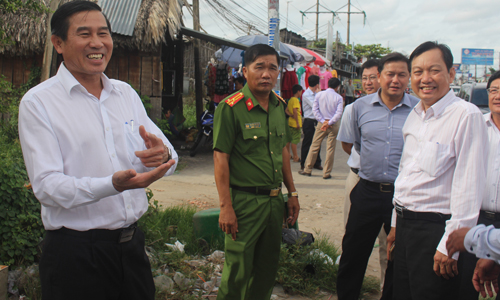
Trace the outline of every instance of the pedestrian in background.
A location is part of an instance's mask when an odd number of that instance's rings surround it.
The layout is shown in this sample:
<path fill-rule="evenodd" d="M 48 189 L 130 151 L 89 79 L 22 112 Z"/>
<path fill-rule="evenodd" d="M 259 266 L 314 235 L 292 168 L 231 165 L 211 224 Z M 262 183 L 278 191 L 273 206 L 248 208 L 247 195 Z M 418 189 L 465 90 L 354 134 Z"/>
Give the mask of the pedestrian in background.
<path fill-rule="evenodd" d="M 352 82 L 352 79 L 349 79 L 348 82 L 345 87 L 345 99 L 346 105 L 348 105 L 354 102 L 354 94 L 355 88 Z"/>
<path fill-rule="evenodd" d="M 293 95 L 289 100 L 287 109 L 290 116 L 288 119 L 288 125 L 290 128 L 291 136 L 292 140 L 290 141 L 292 153 L 292 158 L 294 162 L 300 162 L 300 159 L 297 153 L 297 145 L 300 141 L 301 137 L 302 119 L 302 115 L 300 102 L 299 98 L 301 97 L 302 93 L 302 86 L 297 84 L 292 87 L 292 91 Z"/>
<path fill-rule="evenodd" d="M 304 166 L 314 135 L 316 127 L 318 123 L 314 115 L 313 109 L 314 101 L 316 94 L 321 91 L 320 86 L 319 76 L 312 75 L 307 78 L 309 86 L 306 91 L 302 94 L 303 122 L 302 128 L 304 137 L 303 137 L 301 149 L 301 171 L 304 171 Z M 318 154 L 315 162 L 313 167 L 314 169 L 323 170 L 323 168 L 321 165 L 321 160 L 320 156 L 321 146 L 318 150 Z"/>

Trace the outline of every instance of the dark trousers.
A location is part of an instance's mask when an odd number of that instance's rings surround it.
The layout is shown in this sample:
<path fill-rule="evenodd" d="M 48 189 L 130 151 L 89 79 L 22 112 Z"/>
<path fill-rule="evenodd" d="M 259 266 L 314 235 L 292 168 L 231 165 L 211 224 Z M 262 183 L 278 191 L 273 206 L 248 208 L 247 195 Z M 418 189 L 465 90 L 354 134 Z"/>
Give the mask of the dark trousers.
<path fill-rule="evenodd" d="M 115 241 L 97 240 L 93 238 L 84 238 L 71 235 L 57 230 L 46 232 L 42 254 L 39 267 L 42 289 L 42 299 L 47 300 L 86 300 L 90 299 L 97 300 L 119 299 L 121 300 L 154 299 L 155 289 L 149 261 L 144 249 L 144 233 L 137 228 L 132 241 L 121 243 Z"/>
<path fill-rule="evenodd" d="M 346 101 L 345 105 L 348 105 L 354 102 L 354 97 L 346 96 L 345 99 L 345 103 Z"/>
<path fill-rule="evenodd" d="M 393 299 L 398 300 L 407 300 L 434 299 L 438 300 L 447 299 L 457 299 L 458 297 L 461 280 L 462 268 L 462 255 L 460 255 L 458 262 L 458 270 L 459 274 L 454 277 L 447 280 L 442 277 L 435 274 L 433 270 L 434 260 L 436 249 L 444 233 L 445 227 L 445 222 L 438 223 L 425 220 L 420 220 L 404 219 L 399 216 L 397 217 L 394 262 L 394 292 Z"/>
<path fill-rule="evenodd" d="M 392 204 L 393 192 L 382 192 L 378 189 L 367 185 L 364 180 L 360 180 L 350 194 L 351 206 L 346 227 L 346 231 L 342 241 L 342 253 L 339 265 L 337 281 L 337 291 L 339 300 L 347 299 L 358 300 L 368 261 L 373 249 L 374 244 L 382 226 L 388 234 L 390 229 L 393 205 Z M 392 264 L 389 262 L 386 272 L 383 299 L 392 299 Z"/>
<path fill-rule="evenodd" d="M 460 286 L 460 294 L 458 299 L 464 299 L 462 300 L 473 299 L 478 299 L 479 293 L 475 289 L 472 283 L 472 278 L 475 267 L 478 259 L 475 255 L 468 252 L 461 252 L 459 257 L 463 257 L 463 261 L 462 282 Z M 478 224 L 483 224 L 486 226 L 494 225 L 495 228 L 500 228 L 500 220 L 496 220 L 488 219 L 480 215 L 478 220 Z M 500 299 L 500 295 L 496 295 L 496 299 Z"/>
<path fill-rule="evenodd" d="M 315 132 L 316 126 L 318 122 L 317 120 L 306 118 L 304 118 L 303 121 L 302 128 L 304 136 L 303 141 L 302 139 L 301 156 L 301 161 L 300 163 L 303 170 L 304 166 Z M 321 147 L 318 153 L 316 161 L 314 165 L 315 167 L 320 166 L 321 166 L 321 162 L 320 153 Z"/>

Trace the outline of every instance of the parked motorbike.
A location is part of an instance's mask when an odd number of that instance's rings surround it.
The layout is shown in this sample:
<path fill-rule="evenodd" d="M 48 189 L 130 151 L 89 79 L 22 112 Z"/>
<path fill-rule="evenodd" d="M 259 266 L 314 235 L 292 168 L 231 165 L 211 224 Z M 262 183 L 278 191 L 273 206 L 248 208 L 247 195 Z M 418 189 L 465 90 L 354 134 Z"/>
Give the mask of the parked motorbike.
<path fill-rule="evenodd" d="M 198 133 L 196 137 L 195 141 L 190 151 L 190 156 L 193 157 L 203 148 L 208 145 L 212 148 L 213 142 L 213 124 L 214 112 L 218 104 L 212 103 L 208 103 L 208 107 L 200 117 L 201 121 L 201 129 Z"/>

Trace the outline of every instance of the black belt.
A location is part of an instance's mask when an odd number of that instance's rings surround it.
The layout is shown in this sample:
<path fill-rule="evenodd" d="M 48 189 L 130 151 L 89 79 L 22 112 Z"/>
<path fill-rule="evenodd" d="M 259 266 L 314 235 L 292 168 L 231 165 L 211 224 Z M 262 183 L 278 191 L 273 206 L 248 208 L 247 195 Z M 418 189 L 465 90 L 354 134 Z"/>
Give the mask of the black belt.
<path fill-rule="evenodd" d="M 351 171 L 356 174 L 360 173 L 359 172 L 359 168 L 352 168 L 351 166 Z"/>
<path fill-rule="evenodd" d="M 496 221 L 500 220 L 500 213 L 496 212 L 495 212 L 480 210 L 480 216 L 487 219 Z"/>
<path fill-rule="evenodd" d="M 394 184 L 392 183 L 382 183 L 369 181 L 365 179 L 361 178 L 360 177 L 360 181 L 369 186 L 380 190 L 380 192 L 382 192 L 389 193 L 394 192 Z"/>
<path fill-rule="evenodd" d="M 57 230 L 53 230 L 48 232 L 59 233 L 69 235 L 79 238 L 93 240 L 107 241 L 119 243 L 123 243 L 132 240 L 133 237 L 137 228 L 137 222 L 128 227 L 114 230 L 100 229 L 93 229 L 85 231 L 78 231 L 70 229 L 63 227 Z"/>
<path fill-rule="evenodd" d="M 451 215 L 447 214 L 443 214 L 434 212 L 417 212 L 409 210 L 404 207 L 397 204 L 395 206 L 395 210 L 398 216 L 399 216 L 404 219 L 420 220 L 424 220 L 433 222 L 438 223 L 445 224 L 445 222 L 451 218 Z"/>
<path fill-rule="evenodd" d="M 249 193 L 261 195 L 265 195 L 274 197 L 279 195 L 279 193 L 281 190 L 281 184 L 277 187 L 272 189 L 268 189 L 259 187 L 241 187 L 233 185 L 230 185 L 231 188 L 237 190 Z"/>

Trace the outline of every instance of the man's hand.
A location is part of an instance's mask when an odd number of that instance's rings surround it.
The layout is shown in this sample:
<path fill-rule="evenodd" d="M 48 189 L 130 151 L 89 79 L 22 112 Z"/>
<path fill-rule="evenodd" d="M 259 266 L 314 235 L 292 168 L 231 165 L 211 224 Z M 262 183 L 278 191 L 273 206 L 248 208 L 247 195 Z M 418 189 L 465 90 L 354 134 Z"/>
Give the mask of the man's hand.
<path fill-rule="evenodd" d="M 446 247 L 449 255 L 453 256 L 452 255 L 457 252 L 461 252 L 466 251 L 464 244 L 464 240 L 467 233 L 470 229 L 471 228 L 463 227 L 465 228 L 461 228 L 454 231 L 450 234 L 446 243 Z"/>
<path fill-rule="evenodd" d="M 144 126 L 142 124 L 139 128 L 139 132 L 145 143 L 147 150 L 140 151 L 136 151 L 135 154 L 141 161 L 144 166 L 149 167 L 157 167 L 163 164 L 167 160 L 168 156 L 168 150 L 161 139 L 157 137 L 157 136 L 146 131 Z"/>
<path fill-rule="evenodd" d="M 148 172 L 142 173 L 138 173 L 133 169 L 123 171 L 119 171 L 113 174 L 112 178 L 112 182 L 115 189 L 120 192 L 131 189 L 144 188 L 149 186 L 150 184 L 164 176 L 164 175 L 175 163 L 174 159 L 169 161 L 152 170 Z"/>
<path fill-rule="evenodd" d="M 321 128 L 319 128 L 323 131 L 325 131 L 330 127 L 332 127 L 328 124 L 329 122 L 329 120 L 325 120 L 323 123 Z"/>
<path fill-rule="evenodd" d="M 489 297 L 493 297 L 492 285 L 494 290 L 497 294 L 499 292 L 498 279 L 500 272 L 500 267 L 497 263 L 492 260 L 484 259 L 479 259 L 476 265 L 473 276 L 472 280 L 474 287 L 476 291 L 480 292 L 482 297 L 486 299 L 486 289 L 488 292 Z"/>
<path fill-rule="evenodd" d="M 446 279 L 449 279 L 453 277 L 458 274 L 457 261 L 453 259 L 438 251 L 436 251 L 434 258 L 434 264 L 433 269 L 436 274 L 436 275 L 441 276 Z"/>
<path fill-rule="evenodd" d="M 287 206 L 288 208 L 288 215 L 287 222 L 293 226 L 295 223 L 297 221 L 300 209 L 299 200 L 298 202 L 298 197 L 294 196 L 288 198 Z"/>
<path fill-rule="evenodd" d="M 238 225 L 236 216 L 234 210 L 232 206 L 227 206 L 229 207 L 221 207 L 219 218 L 219 226 L 223 232 L 228 233 L 226 234 L 231 234 L 232 236 L 233 241 L 236 240 L 236 234 L 238 231 Z"/>
<path fill-rule="evenodd" d="M 301 128 L 299 124 L 298 123 L 297 121 L 296 129 L 299 129 L 300 131 Z"/>
<path fill-rule="evenodd" d="M 387 236 L 387 257 L 388 261 L 391 261 L 390 256 L 390 249 L 391 249 L 393 244 L 395 241 L 396 228 L 395 227 L 391 227 L 391 229 L 388 235 Z"/>

